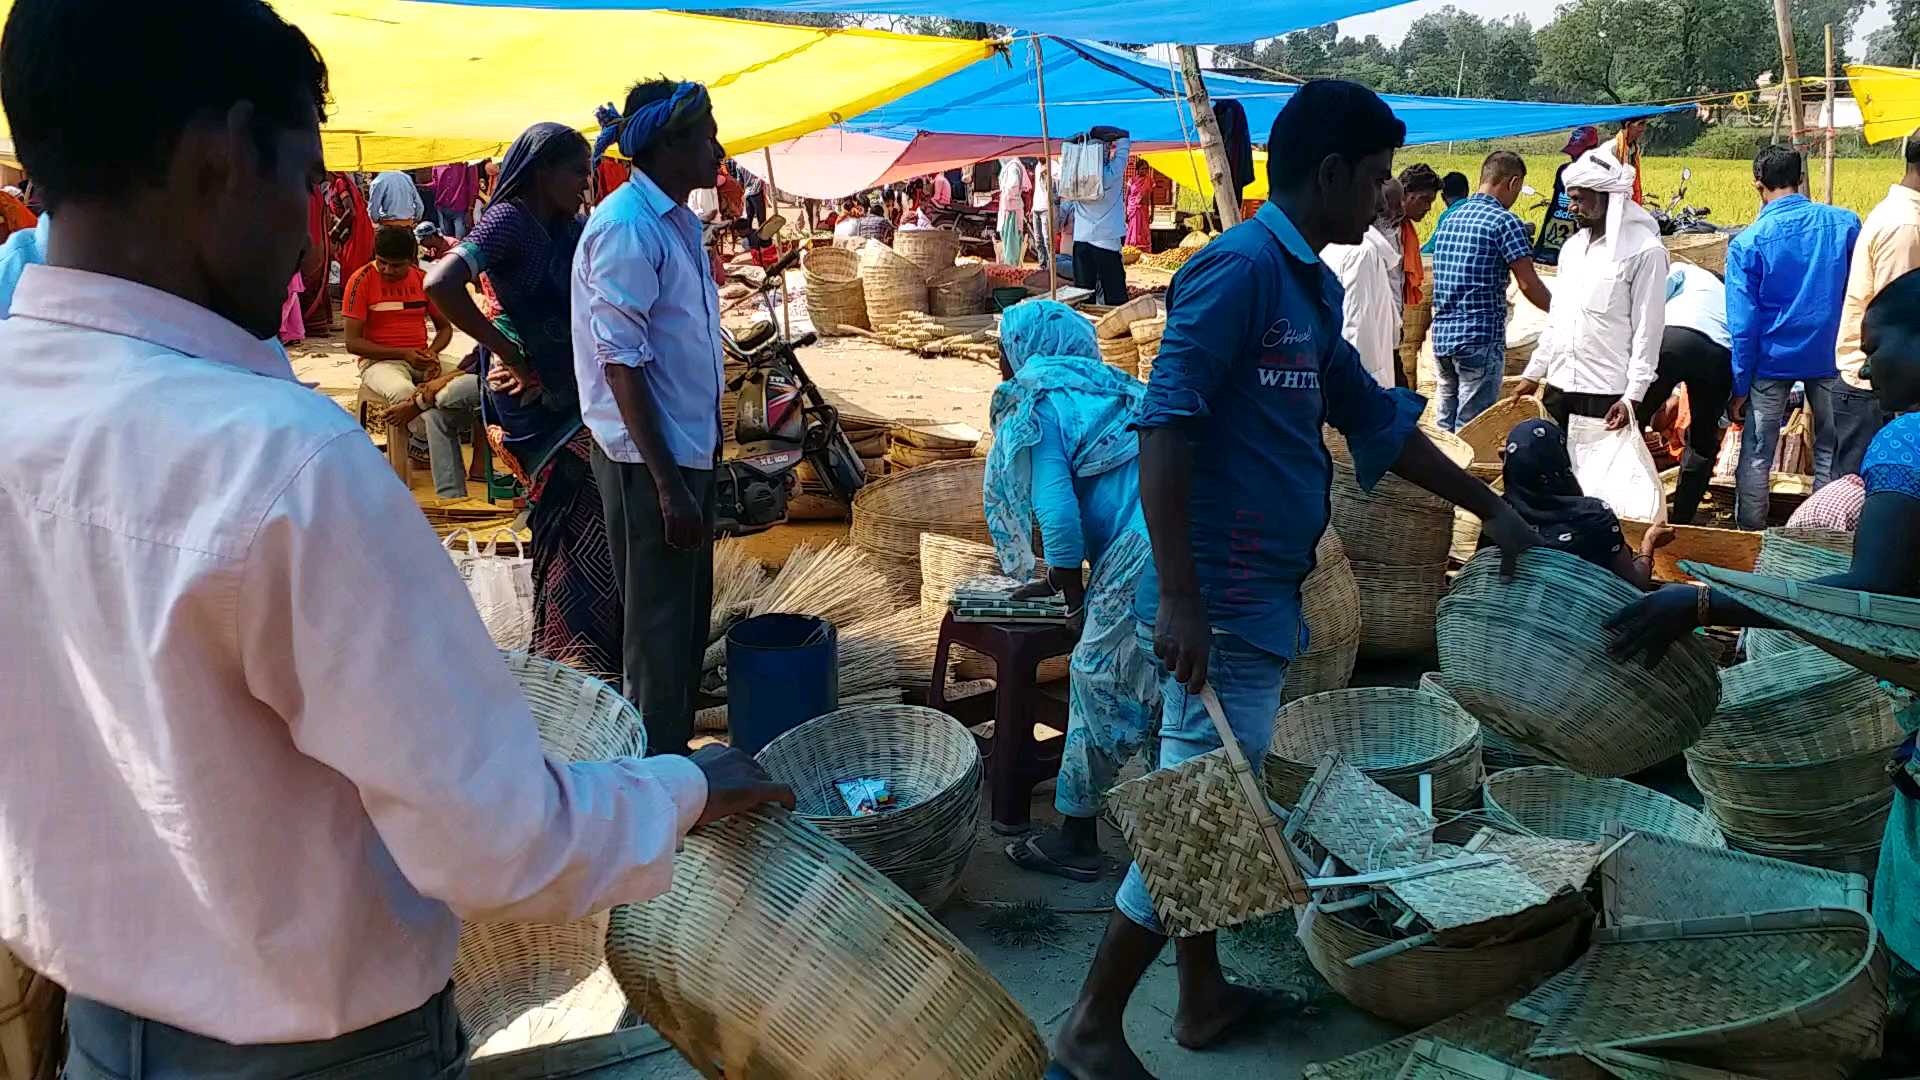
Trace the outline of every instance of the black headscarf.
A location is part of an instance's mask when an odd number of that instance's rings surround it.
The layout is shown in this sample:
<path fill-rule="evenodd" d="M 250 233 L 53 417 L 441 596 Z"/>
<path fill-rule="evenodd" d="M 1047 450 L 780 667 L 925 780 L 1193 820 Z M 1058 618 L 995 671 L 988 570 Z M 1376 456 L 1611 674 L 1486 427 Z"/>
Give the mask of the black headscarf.
<path fill-rule="evenodd" d="M 529 128 L 511 144 L 502 162 L 491 201 L 503 203 L 524 194 L 538 169 L 560 159 L 562 154 L 586 148 L 585 138 L 567 125 L 555 122 L 540 122 Z"/>
<path fill-rule="evenodd" d="M 1546 420 L 1530 420 L 1517 425 L 1509 434 L 1503 454 L 1504 498 L 1538 532 L 1546 545 L 1575 555 L 1609 569 L 1625 542 L 1617 516 L 1602 500 L 1584 495 L 1572 470 L 1565 434 L 1558 426 Z"/>

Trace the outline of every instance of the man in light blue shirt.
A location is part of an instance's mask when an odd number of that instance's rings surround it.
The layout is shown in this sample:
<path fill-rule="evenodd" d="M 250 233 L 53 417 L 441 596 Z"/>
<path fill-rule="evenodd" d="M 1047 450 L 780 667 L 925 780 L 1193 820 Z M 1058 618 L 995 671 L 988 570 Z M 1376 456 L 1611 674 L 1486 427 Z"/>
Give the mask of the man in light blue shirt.
<path fill-rule="evenodd" d="M 1676 524 L 1691 524 L 1710 481 L 1719 447 L 1721 420 L 1732 393 L 1731 338 L 1726 316 L 1726 288 L 1720 278 L 1705 268 L 1689 262 L 1675 260 L 1667 277 L 1664 325 L 1655 380 L 1635 408 L 1640 427 L 1645 428 L 1678 385 L 1686 385 L 1690 419 L 1679 479 L 1672 499 L 1671 520 Z"/>
<path fill-rule="evenodd" d="M 1736 514 L 1741 529 L 1765 528 L 1770 494 L 1769 480 L 1791 388 L 1796 381 L 1804 383 L 1815 434 L 1813 461 L 1816 488 L 1830 479 L 1837 443 L 1832 404 L 1838 375 L 1836 345 L 1852 254 L 1862 224 L 1853 212 L 1813 202 L 1799 192 L 1804 166 L 1799 154 L 1787 146 L 1768 146 L 1754 158 L 1754 182 L 1763 205 L 1754 223 L 1734 237 L 1728 247 L 1726 271 L 1728 325 L 1732 336 L 1733 396 L 1729 415 L 1736 423 L 1745 418 L 1737 476 Z"/>
<path fill-rule="evenodd" d="M 712 183 L 724 155 L 706 90 L 697 84 L 658 80 L 635 85 L 628 93 L 619 136 L 621 151 L 634 163 L 629 181 L 600 202 L 582 234 L 574 256 L 571 291 L 572 344 L 583 417 L 594 438 L 592 466 L 605 512 L 614 570 L 624 605 L 623 662 L 626 695 L 640 706 L 653 752 L 687 754 L 692 731 L 694 701 L 711 615 L 715 461 L 720 447 L 719 410 L 723 366 L 717 295 L 698 220 L 685 204 L 689 192 Z"/>
<path fill-rule="evenodd" d="M 1079 139 L 1105 142 L 1108 157 L 1102 171 L 1102 193 L 1098 199 L 1072 202 L 1074 246 L 1072 260 L 1076 287 L 1095 289 L 1094 303 L 1117 305 L 1127 300 L 1126 276 L 1121 254 L 1125 233 L 1124 193 L 1126 169 L 1131 149 L 1128 132 L 1113 127 L 1099 126 L 1093 128 Z"/>
<path fill-rule="evenodd" d="M 425 217 L 425 205 L 411 176 L 403 171 L 391 170 L 377 174 L 369 186 L 367 212 L 376 226 L 392 226 L 410 229 Z"/>

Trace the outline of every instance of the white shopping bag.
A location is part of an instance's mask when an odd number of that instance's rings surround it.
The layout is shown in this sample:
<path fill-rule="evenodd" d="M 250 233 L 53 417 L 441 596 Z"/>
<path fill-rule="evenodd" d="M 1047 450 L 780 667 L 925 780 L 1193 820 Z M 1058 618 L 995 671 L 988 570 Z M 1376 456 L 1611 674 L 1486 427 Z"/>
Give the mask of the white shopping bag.
<path fill-rule="evenodd" d="M 1069 142 L 1062 145 L 1060 173 L 1055 186 L 1055 198 L 1060 201 L 1097 201 L 1103 196 L 1107 146 L 1105 142 L 1088 139 L 1080 142 Z"/>
<path fill-rule="evenodd" d="M 498 529 L 489 539 L 485 547 L 480 547 L 471 532 L 461 528 L 449 534 L 444 543 L 496 645 L 502 649 L 523 650 L 530 646 L 533 626 L 533 588 L 531 563 L 517 534 L 507 531 L 514 541 L 515 555 L 501 554 L 497 547 Z M 457 550 L 453 545 L 463 534 L 466 539 L 466 551 Z"/>
<path fill-rule="evenodd" d="M 1637 426 L 1630 422 L 1617 431 L 1608 431 L 1603 420 L 1576 415 L 1569 417 L 1567 440 L 1574 474 L 1584 494 L 1604 500 L 1618 517 L 1663 524 L 1667 518 L 1665 491 L 1651 455 Z"/>

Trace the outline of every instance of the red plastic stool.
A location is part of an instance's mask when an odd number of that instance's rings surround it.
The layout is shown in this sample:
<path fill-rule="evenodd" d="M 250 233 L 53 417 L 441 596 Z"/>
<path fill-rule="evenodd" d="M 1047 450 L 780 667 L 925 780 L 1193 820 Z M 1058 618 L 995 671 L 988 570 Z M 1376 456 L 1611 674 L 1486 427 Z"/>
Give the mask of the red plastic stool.
<path fill-rule="evenodd" d="M 1035 740 L 1035 724 L 1045 722 L 1065 730 L 1065 703 L 1039 686 L 1036 671 L 1041 662 L 1070 653 L 1076 643 L 1064 626 L 955 621 L 949 614 L 942 623 L 928 696 L 929 706 L 949 712 L 945 696 L 950 646 L 960 644 L 993 659 L 996 669 L 993 735 L 977 737 L 985 763 L 993 829 L 1006 835 L 1028 830 L 1033 788 L 1058 774 L 1064 735 Z"/>

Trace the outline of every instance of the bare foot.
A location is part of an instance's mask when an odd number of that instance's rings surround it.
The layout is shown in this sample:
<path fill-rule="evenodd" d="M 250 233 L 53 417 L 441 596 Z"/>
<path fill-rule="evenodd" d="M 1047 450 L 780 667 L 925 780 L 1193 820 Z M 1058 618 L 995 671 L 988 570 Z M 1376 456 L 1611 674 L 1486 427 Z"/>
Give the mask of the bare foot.
<path fill-rule="evenodd" d="M 1131 1049 L 1119 1024 L 1099 1025 L 1090 1023 L 1081 1009 L 1075 1008 L 1056 1037 L 1053 1050 L 1056 1063 L 1074 1080 L 1155 1080 Z"/>
<path fill-rule="evenodd" d="M 1241 986 L 1223 981 L 1217 994 L 1206 995 L 1206 1000 L 1190 1000 L 1183 994 L 1173 1027 L 1174 1040 L 1188 1050 L 1203 1050 L 1219 1044 L 1242 1022 L 1278 1003 L 1281 999 L 1250 987 Z"/>

